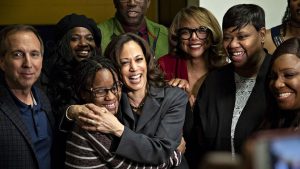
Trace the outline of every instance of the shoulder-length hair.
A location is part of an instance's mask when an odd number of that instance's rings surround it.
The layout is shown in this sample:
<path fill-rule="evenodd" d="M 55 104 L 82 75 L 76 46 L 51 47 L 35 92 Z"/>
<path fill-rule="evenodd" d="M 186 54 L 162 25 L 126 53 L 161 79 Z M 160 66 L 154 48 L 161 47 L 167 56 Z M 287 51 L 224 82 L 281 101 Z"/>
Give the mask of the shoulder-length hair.
<path fill-rule="evenodd" d="M 178 30 L 183 26 L 182 23 L 187 23 L 192 21 L 196 22 L 199 26 L 203 26 L 208 28 L 208 36 L 206 42 L 209 47 L 206 51 L 205 60 L 209 69 L 211 70 L 218 67 L 223 66 L 226 62 L 226 57 L 222 42 L 223 41 L 223 37 L 221 28 L 217 20 L 213 14 L 207 9 L 202 7 L 190 6 L 191 7 L 184 8 L 179 11 L 174 18 L 170 26 L 169 31 L 169 40 L 171 48 L 179 54 L 179 56 L 185 55 L 180 48 L 180 39 L 178 34 Z"/>
<path fill-rule="evenodd" d="M 113 39 L 109 44 L 105 51 L 104 55 L 110 58 L 114 64 L 117 69 L 119 76 L 120 74 L 121 65 L 120 60 L 120 55 L 123 49 L 124 45 L 125 44 L 131 41 L 133 41 L 138 44 L 141 48 L 145 57 L 145 58 L 147 65 L 147 81 L 150 86 L 159 87 L 164 87 L 166 84 L 165 80 L 164 82 L 164 77 L 162 72 L 158 67 L 155 60 L 154 61 L 154 56 L 150 48 L 148 43 L 142 38 L 135 34 L 131 33 L 125 33 Z M 122 79 L 121 75 L 119 79 Z"/>

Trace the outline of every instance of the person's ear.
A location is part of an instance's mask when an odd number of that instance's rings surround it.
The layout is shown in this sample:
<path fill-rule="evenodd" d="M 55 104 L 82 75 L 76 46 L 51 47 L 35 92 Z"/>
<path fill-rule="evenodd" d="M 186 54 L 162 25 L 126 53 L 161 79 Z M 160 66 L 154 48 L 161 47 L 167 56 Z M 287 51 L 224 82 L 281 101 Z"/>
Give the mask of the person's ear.
<path fill-rule="evenodd" d="M 266 29 L 267 28 L 264 27 L 260 28 L 259 33 L 259 35 L 261 40 L 261 44 L 264 44 L 265 43 Z"/>

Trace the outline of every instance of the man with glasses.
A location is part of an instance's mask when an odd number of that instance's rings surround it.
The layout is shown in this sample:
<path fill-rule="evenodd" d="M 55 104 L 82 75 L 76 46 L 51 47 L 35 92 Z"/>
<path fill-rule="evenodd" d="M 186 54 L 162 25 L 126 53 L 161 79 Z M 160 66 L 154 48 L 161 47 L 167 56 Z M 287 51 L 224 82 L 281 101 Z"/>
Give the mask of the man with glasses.
<path fill-rule="evenodd" d="M 167 28 L 148 19 L 147 19 L 145 15 L 150 5 L 151 0 L 113 0 L 116 10 L 115 16 L 106 21 L 102 23 L 98 24 L 102 34 L 103 35 L 101 45 L 102 51 L 104 52 L 108 44 L 114 37 L 126 32 L 133 32 L 139 35 L 145 39 L 149 44 L 157 60 L 161 56 L 166 55 L 169 51 L 168 36 L 168 32 Z"/>

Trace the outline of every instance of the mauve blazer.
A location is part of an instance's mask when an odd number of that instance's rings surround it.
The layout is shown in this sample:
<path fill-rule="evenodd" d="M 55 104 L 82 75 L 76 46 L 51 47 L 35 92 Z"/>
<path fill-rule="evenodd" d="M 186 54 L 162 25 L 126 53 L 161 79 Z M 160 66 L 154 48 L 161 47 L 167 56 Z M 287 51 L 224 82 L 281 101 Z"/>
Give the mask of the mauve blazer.
<path fill-rule="evenodd" d="M 28 132 L 21 116 L 20 112 L 7 88 L 3 83 L 1 80 L 0 87 L 0 168 L 7 169 L 38 169 L 38 164 L 36 156 L 30 136 Z M 41 105 L 43 110 L 47 113 L 47 116 L 53 129 L 54 125 L 54 119 L 51 114 L 51 108 L 48 100 L 44 93 L 41 90 L 37 89 L 40 94 Z"/>
<path fill-rule="evenodd" d="M 133 113 L 128 100 L 127 94 L 124 92 L 121 99 L 121 111 L 119 119 L 125 125 L 125 129 L 122 136 L 121 136 L 119 144 L 116 150 L 116 153 L 122 156 L 137 162 L 149 164 L 160 164 L 168 159 L 173 152 L 178 146 L 180 142 L 182 134 L 182 130 L 184 122 L 186 107 L 188 100 L 186 92 L 176 87 L 157 88 L 151 87 L 149 91 L 144 104 L 141 115 L 138 121 L 135 120 Z"/>

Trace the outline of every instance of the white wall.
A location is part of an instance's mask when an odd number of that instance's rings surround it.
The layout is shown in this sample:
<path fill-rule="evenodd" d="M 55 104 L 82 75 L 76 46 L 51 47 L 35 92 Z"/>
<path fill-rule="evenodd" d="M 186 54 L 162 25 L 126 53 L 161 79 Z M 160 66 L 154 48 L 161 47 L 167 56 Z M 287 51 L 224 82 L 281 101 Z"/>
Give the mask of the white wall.
<path fill-rule="evenodd" d="M 270 28 L 277 25 L 281 24 L 281 20 L 284 14 L 287 5 L 287 1 L 285 0 L 200 0 L 199 4 L 200 4 L 201 7 L 204 7 L 211 11 L 217 18 L 221 26 L 222 24 L 222 20 L 223 16 L 228 9 L 232 6 L 238 4 L 245 3 L 249 3 L 256 4 L 260 6 L 264 9 L 266 17 L 266 28 Z"/>

